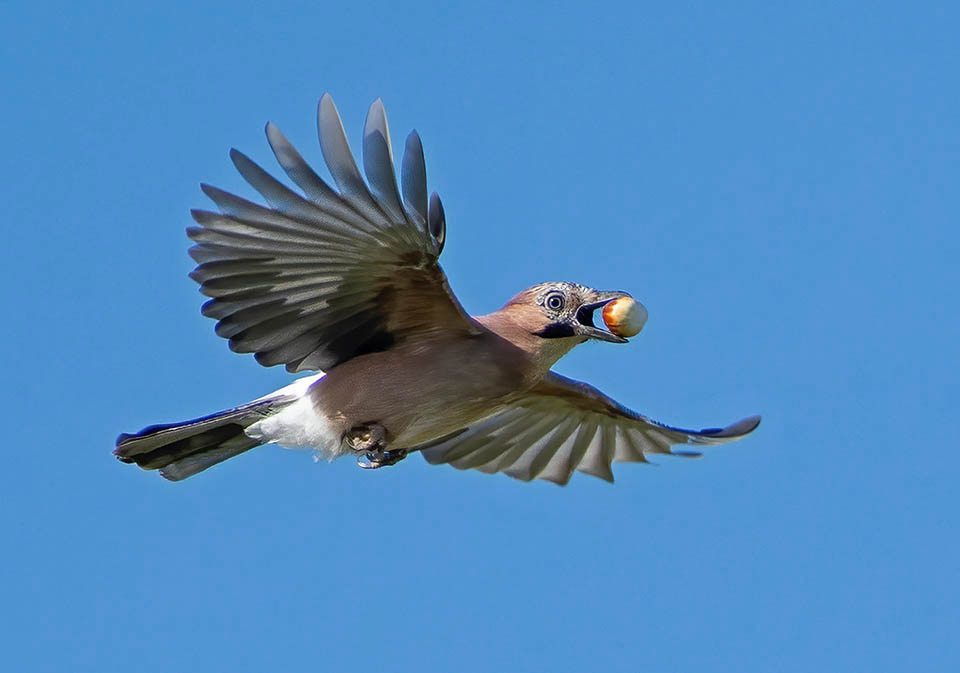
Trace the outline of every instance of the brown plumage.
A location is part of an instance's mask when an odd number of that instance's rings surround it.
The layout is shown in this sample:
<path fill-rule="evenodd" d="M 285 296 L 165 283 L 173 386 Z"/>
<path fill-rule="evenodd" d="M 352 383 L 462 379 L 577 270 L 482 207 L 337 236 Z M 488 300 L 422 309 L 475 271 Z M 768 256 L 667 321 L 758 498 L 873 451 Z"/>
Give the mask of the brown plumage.
<path fill-rule="evenodd" d="M 264 365 L 284 364 L 289 371 L 326 370 L 240 407 L 185 423 L 150 427 L 117 440 L 116 456 L 178 481 L 263 443 L 312 448 L 331 458 L 353 453 L 364 467 L 383 467 L 419 450 L 431 462 L 506 474 L 526 481 L 538 477 L 565 484 L 576 469 L 612 481 L 612 461 L 645 461 L 646 453 L 699 454 L 671 450 L 672 444 L 716 444 L 743 437 L 758 425 L 756 416 L 722 429 L 692 431 L 664 426 L 625 408 L 593 388 L 550 372 L 552 365 L 575 346 L 592 338 L 622 344 L 626 339 L 594 324 L 594 312 L 618 301 L 630 310 L 607 311 L 605 318 L 618 333 L 631 335 L 641 328 L 647 312 L 625 292 L 600 292 L 571 282 L 544 283 L 522 291 L 495 313 L 472 318 L 459 305 L 438 262 L 445 240 L 445 216 L 436 193 L 428 200 L 421 142 L 415 131 L 407 138 L 398 188 L 385 113 L 379 99 L 371 107 L 364 132 L 363 153 L 366 182 L 355 165 L 333 100 L 325 94 L 318 107 L 320 146 L 337 189 L 325 184 L 271 123 L 266 134 L 280 165 L 302 192 L 289 189 L 235 149 L 230 155 L 241 174 L 270 204 L 266 208 L 209 186 L 202 187 L 220 211 L 192 211 L 198 226 L 188 230 L 197 267 L 191 275 L 209 298 L 201 312 L 219 321 L 216 329 L 236 352 L 251 353 Z"/>

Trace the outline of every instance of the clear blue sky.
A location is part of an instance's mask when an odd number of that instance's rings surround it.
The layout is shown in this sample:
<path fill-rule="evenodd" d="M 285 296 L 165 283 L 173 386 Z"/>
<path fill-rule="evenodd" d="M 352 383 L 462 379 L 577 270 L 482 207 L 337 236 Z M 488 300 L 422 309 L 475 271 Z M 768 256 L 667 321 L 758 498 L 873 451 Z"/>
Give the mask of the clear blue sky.
<path fill-rule="evenodd" d="M 627 3 L 607 6 L 397 2 L 167 3 L 20 3 L 0 10 L 4 317 L 2 323 L 4 437 L 0 650 L 10 671 L 677 671 L 960 670 L 957 451 L 960 125 L 957 3 Z M 201 180 L 251 196 L 226 155 L 233 145 L 274 168 L 262 127 L 270 119 L 316 164 L 315 104 L 324 91 L 332 92 L 356 147 L 368 103 L 382 96 L 396 141 L 416 126 L 424 140 L 430 184 L 444 197 L 449 230 L 442 264 L 468 310 L 487 313 L 533 282 L 560 279 L 632 291 L 650 310 L 648 326 L 628 347 L 594 343 L 574 351 L 557 368 L 662 421 L 701 428 L 761 412 L 765 422 L 749 440 L 712 450 L 703 461 L 660 460 L 660 466 L 620 465 L 615 486 L 580 474 L 565 488 L 431 466 L 417 457 L 376 473 L 275 448 L 263 448 L 178 485 L 117 462 L 110 454 L 116 433 L 230 407 L 285 384 L 291 377 L 230 352 L 198 309 L 202 300 L 188 276 L 188 208 L 206 206 Z"/>

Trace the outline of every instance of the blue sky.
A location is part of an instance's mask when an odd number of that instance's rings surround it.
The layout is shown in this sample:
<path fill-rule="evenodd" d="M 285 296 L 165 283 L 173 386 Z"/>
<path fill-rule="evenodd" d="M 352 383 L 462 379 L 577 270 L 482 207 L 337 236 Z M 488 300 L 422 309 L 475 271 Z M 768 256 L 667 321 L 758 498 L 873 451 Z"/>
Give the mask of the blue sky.
<path fill-rule="evenodd" d="M 23 3 L 0 10 L 3 230 L 5 463 L 0 521 L 4 534 L 0 644 L 9 670 L 56 671 L 491 671 L 958 670 L 957 402 L 958 394 L 958 175 L 960 168 L 958 9 L 954 3 L 629 3 L 608 5 L 495 3 L 184 3 Z M 291 377 L 230 352 L 200 311 L 184 234 L 191 207 L 206 207 L 201 180 L 253 197 L 227 159 L 232 146 L 273 168 L 262 125 L 272 119 L 316 165 L 315 104 L 325 90 L 333 94 L 356 148 L 368 103 L 384 98 L 396 144 L 414 126 L 424 139 L 429 181 L 443 195 L 449 232 L 442 262 L 463 304 L 474 313 L 489 312 L 525 286 L 553 278 L 630 291 L 647 305 L 651 319 L 632 345 L 590 344 L 567 356 L 557 370 L 593 383 L 622 402 L 665 422 L 702 428 L 761 412 L 764 425 L 746 441 L 712 450 L 703 461 L 660 460 L 660 466 L 620 465 L 615 486 L 581 475 L 565 488 L 431 466 L 416 457 L 375 473 L 274 448 L 260 449 L 178 485 L 116 462 L 110 454 L 116 433 L 230 407 L 285 384 Z"/>

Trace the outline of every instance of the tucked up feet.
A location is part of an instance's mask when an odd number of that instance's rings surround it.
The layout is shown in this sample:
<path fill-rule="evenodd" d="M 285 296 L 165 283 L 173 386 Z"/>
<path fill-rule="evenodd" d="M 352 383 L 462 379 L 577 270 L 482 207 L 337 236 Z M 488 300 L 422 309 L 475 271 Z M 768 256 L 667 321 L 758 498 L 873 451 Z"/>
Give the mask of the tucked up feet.
<path fill-rule="evenodd" d="M 350 449 L 363 455 L 358 461 L 358 466 L 367 469 L 375 469 L 395 464 L 406 457 L 407 449 L 386 449 L 386 429 L 378 423 L 368 423 L 351 428 L 344 436 L 344 441 Z"/>
<path fill-rule="evenodd" d="M 355 426 L 345 433 L 343 440 L 352 451 L 365 453 L 381 451 L 385 448 L 386 440 L 386 431 L 384 427 L 378 423 L 366 423 L 366 424 Z"/>
<path fill-rule="evenodd" d="M 376 469 L 387 466 L 393 465 L 402 460 L 407 456 L 408 452 L 406 449 L 395 449 L 377 452 L 367 452 L 364 457 L 358 459 L 357 465 L 362 468 L 367 469 Z"/>

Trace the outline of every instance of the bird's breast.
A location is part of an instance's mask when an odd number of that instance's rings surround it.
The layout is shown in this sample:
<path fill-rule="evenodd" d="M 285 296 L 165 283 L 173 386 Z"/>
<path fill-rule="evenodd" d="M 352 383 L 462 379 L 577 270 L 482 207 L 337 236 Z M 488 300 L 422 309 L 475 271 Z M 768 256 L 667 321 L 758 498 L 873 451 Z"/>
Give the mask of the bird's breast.
<path fill-rule="evenodd" d="M 337 421 L 345 430 L 356 425 L 377 422 L 386 428 L 390 447 L 406 448 L 444 436 L 494 412 L 523 390 L 527 384 L 527 364 L 523 357 L 491 339 L 479 338 L 390 350 L 357 357 L 333 369 L 311 389 L 312 400 L 321 416 Z"/>

